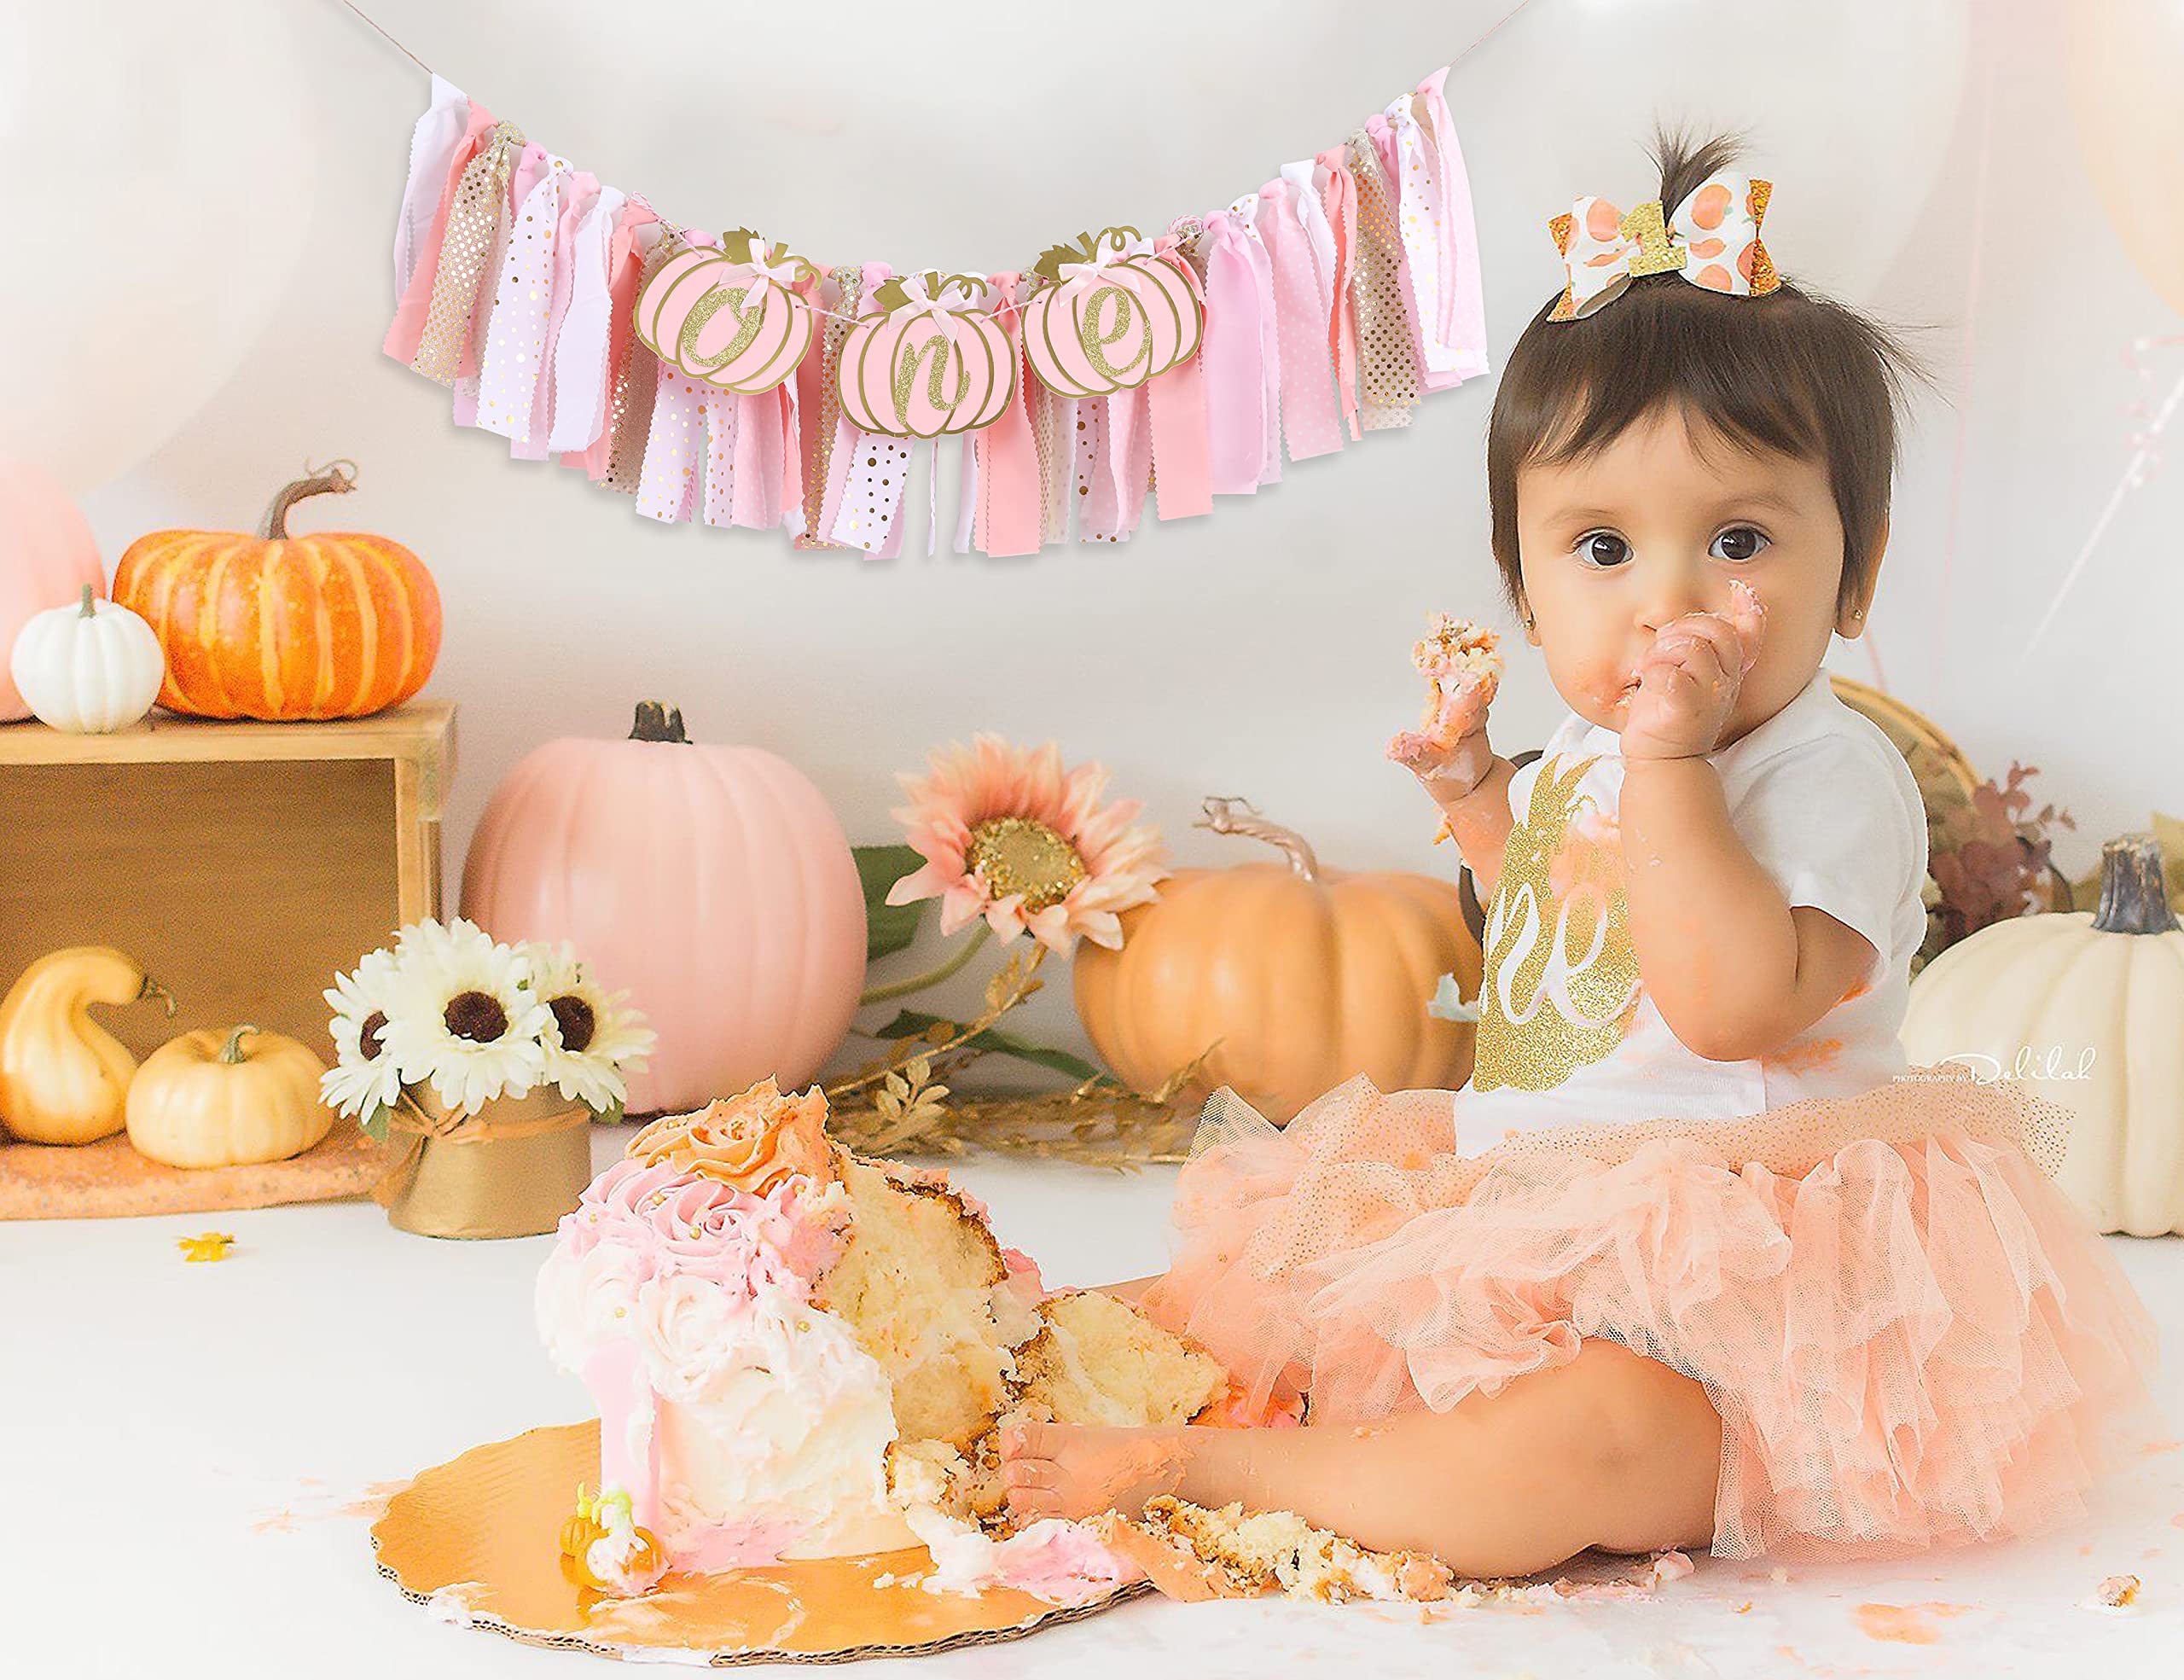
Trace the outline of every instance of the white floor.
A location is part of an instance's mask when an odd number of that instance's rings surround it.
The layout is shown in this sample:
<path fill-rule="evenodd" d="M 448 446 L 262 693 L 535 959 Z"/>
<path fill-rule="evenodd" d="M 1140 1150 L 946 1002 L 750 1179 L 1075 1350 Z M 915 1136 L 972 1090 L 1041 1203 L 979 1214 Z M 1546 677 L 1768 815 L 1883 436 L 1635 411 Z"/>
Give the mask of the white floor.
<path fill-rule="evenodd" d="M 531 1328 L 531 1284 L 547 1239 L 473 1244 L 427 1241 L 392 1230 L 375 1206 L 343 1205 L 136 1221 L 0 1224 L 0 1673 L 48 1680 L 116 1677 L 480 1677 L 578 1673 L 598 1659 L 531 1648 L 433 1620 L 375 1574 L 365 1536 L 372 1503 L 390 1485 L 478 1443 L 585 1415 L 582 1389 L 549 1368 Z M 1592 1602 L 1444 1612 L 1258 1603 L 1185 1607 L 1147 1598 L 1020 1642 L 921 1659 L 919 1675 L 1108 1677 L 1136 1669 L 1211 1680 L 1260 1680 L 1270 1674 L 1583 1677 L 1998 1675 L 2184 1676 L 2184 1449 L 2170 1445 L 2106 1489 L 2098 1526 L 2041 1541 L 1903 1567 L 1769 1571 L 1710 1561 L 1648 1602 Z M 1086 1284 L 1157 1268 L 1170 1173 L 1118 1176 L 1057 1166 L 989 1162 L 960 1174 L 992 1206 L 1003 1239 L 1038 1254 L 1054 1282 Z M 2164 1325 L 2169 1415 L 2184 1419 L 2184 1241 L 2117 1243 L 2119 1255 Z M 2137 1613 L 2117 1616 L 2084 1607 L 2100 1578 L 2128 1571 L 2145 1582 Z M 183 1264 L 175 1239 L 212 1228 L 240 1239 L 226 1264 Z"/>

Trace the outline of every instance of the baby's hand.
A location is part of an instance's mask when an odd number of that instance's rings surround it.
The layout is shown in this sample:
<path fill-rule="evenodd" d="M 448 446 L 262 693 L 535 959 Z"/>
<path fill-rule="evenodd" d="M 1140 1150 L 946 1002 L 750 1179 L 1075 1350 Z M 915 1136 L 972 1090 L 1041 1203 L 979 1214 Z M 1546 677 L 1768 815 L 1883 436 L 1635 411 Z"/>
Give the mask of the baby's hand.
<path fill-rule="evenodd" d="M 1630 699 L 1620 735 L 1625 759 L 1699 757 L 1712 752 L 1734 711 L 1743 677 L 1757 660 L 1765 611 L 1757 595 L 1740 579 L 1732 581 L 1729 614 L 1689 613 L 1663 626 L 1636 669 L 1640 685 Z"/>
<path fill-rule="evenodd" d="M 1492 762 L 1484 728 L 1496 684 L 1491 680 L 1473 672 L 1449 676 L 1428 730 L 1399 731 L 1389 742 L 1385 756 L 1414 772 L 1443 800 L 1459 798 L 1477 784 Z"/>

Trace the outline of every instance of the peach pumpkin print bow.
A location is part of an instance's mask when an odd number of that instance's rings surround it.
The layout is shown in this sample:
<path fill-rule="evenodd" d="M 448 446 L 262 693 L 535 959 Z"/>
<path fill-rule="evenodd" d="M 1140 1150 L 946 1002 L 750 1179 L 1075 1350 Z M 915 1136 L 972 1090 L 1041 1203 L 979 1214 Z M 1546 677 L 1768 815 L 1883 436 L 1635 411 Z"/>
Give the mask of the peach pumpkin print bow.
<path fill-rule="evenodd" d="M 1780 280 L 1761 239 L 1760 227 L 1771 193 L 1771 182 L 1723 171 L 1702 181 L 1664 219 L 1661 201 L 1649 199 L 1624 213 L 1606 198 L 1577 198 L 1570 212 L 1554 218 L 1548 224 L 1568 272 L 1568 283 L 1548 318 L 1562 322 L 1585 317 L 1616 299 L 1635 277 L 1676 271 L 1690 283 L 1734 296 L 1761 296 L 1777 289 Z"/>

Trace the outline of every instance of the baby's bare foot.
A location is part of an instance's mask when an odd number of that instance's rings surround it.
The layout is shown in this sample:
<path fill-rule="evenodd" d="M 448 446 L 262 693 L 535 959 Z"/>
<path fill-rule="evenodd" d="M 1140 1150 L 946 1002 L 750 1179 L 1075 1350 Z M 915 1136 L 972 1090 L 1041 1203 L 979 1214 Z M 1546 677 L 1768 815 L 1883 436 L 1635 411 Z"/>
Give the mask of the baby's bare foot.
<path fill-rule="evenodd" d="M 1113 1427 L 1028 1422 L 1013 1425 L 1001 1432 L 1002 1475 L 1009 1508 L 1019 1519 L 1085 1518 L 1112 1510 L 1131 1519 L 1141 1515 L 1147 1500 L 1180 1488 L 1187 1453 L 1181 1432 L 1170 1429 Z"/>

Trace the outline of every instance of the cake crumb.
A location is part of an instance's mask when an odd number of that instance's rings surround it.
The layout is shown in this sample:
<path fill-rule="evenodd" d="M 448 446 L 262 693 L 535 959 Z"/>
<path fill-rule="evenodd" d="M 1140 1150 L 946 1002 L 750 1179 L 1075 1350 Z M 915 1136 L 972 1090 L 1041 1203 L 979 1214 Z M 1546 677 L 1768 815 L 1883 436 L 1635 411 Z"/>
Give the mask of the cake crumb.
<path fill-rule="evenodd" d="M 2084 1602 L 2082 1607 L 2112 1613 L 2128 1613 L 2136 1606 L 2143 1584 L 2138 1576 L 2128 1573 L 2111 1576 L 2102 1579 L 2095 1589 L 2094 1597 Z"/>

